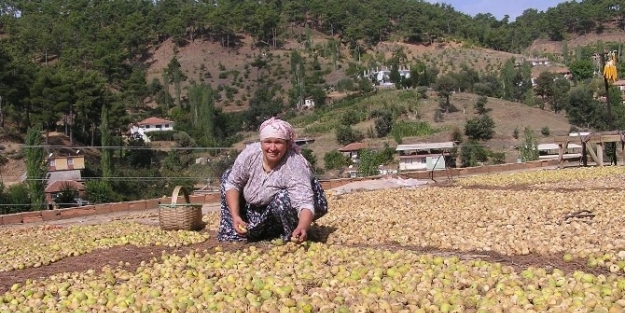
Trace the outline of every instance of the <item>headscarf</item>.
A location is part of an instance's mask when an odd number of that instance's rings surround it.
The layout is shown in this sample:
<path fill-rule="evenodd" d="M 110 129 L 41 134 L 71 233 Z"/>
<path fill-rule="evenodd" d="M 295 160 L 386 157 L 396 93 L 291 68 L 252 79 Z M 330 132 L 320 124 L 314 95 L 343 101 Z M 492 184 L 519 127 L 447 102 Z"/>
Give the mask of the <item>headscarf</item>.
<path fill-rule="evenodd" d="M 293 127 L 287 122 L 283 120 L 272 117 L 265 121 L 260 125 L 259 130 L 260 139 L 261 141 L 267 138 L 277 138 L 287 140 L 290 142 L 291 146 L 290 148 L 297 153 L 301 152 L 300 151 L 300 147 L 295 143 L 295 135 Z"/>

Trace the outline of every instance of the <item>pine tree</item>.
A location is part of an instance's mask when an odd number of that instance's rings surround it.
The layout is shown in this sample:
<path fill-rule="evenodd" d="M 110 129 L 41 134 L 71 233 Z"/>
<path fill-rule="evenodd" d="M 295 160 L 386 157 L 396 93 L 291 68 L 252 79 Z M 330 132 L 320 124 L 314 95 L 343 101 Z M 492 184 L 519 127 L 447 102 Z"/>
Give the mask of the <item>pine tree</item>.
<path fill-rule="evenodd" d="M 113 176 L 112 169 L 112 151 L 108 148 L 111 144 L 111 135 L 109 127 L 109 116 L 108 109 L 105 105 L 102 108 L 100 129 L 102 150 L 101 155 L 101 162 L 102 178 L 105 180 Z"/>
<path fill-rule="evenodd" d="M 44 193 L 45 185 L 44 181 L 45 171 L 45 165 L 44 161 L 45 153 L 43 147 L 32 147 L 35 146 L 41 145 L 41 129 L 39 125 L 28 129 L 25 144 L 29 148 L 25 148 L 28 184 L 31 201 L 31 210 L 35 211 L 44 209 L 45 196 Z"/>

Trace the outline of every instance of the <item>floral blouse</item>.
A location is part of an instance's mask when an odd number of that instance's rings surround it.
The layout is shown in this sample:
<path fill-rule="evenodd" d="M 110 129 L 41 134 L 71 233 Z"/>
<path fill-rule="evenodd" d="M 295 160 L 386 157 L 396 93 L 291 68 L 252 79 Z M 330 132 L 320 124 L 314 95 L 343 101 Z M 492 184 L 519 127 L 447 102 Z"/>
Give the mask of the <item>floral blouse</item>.
<path fill-rule="evenodd" d="M 302 209 L 310 209 L 314 216 L 314 197 L 311 183 L 313 177 L 312 171 L 308 162 L 303 156 L 289 149 L 282 161 L 269 173 L 265 172 L 262 162 L 263 156 L 260 142 L 249 144 L 239 155 L 234 162 L 231 171 L 225 182 L 225 190 L 235 189 L 239 191 L 243 190 L 243 195 L 246 202 L 253 206 L 267 206 L 278 191 L 284 190 L 288 191 L 291 206 L 301 213 Z"/>

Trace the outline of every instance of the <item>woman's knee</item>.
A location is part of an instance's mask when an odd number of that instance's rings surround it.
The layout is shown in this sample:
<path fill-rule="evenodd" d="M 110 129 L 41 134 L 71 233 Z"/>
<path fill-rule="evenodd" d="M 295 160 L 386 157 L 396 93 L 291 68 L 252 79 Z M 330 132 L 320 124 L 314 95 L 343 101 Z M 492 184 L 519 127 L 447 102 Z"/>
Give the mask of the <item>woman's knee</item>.
<path fill-rule="evenodd" d="M 279 190 L 274 196 L 272 201 L 271 206 L 273 210 L 278 210 L 280 211 L 291 207 L 290 199 L 289 196 L 288 191 L 284 190 Z"/>

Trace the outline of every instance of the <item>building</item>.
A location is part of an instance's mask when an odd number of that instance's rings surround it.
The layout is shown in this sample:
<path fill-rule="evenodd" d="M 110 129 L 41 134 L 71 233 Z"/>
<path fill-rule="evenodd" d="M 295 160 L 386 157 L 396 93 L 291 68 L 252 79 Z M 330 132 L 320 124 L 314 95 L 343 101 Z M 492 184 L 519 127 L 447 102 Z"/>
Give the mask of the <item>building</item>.
<path fill-rule="evenodd" d="M 48 171 L 51 172 L 57 171 L 76 170 L 81 170 L 85 168 L 85 163 L 83 155 L 60 155 L 50 154 L 47 161 L 48 163 Z"/>
<path fill-rule="evenodd" d="M 80 150 L 74 152 L 61 154 L 62 153 L 50 153 L 46 159 L 48 170 L 45 177 L 46 181 L 45 194 L 46 201 L 49 205 L 53 204 L 57 194 L 62 191 L 68 186 L 78 191 L 80 198 L 84 197 L 85 186 L 81 183 L 83 182 L 81 171 L 85 169 L 85 159 L 84 155 L 80 154 Z"/>
<path fill-rule="evenodd" d="M 80 199 L 85 198 L 85 188 L 83 184 L 79 182 L 72 180 L 58 180 L 50 184 L 45 188 L 45 196 L 46 202 L 50 205 L 56 202 L 55 200 L 59 194 L 69 188 L 77 191 L 77 198 L 74 199 L 74 203 L 71 205 L 79 205 L 84 201 Z M 68 206 L 68 204 L 64 204 L 64 206 Z"/>
<path fill-rule="evenodd" d="M 445 169 L 452 159 L 451 150 L 458 145 L 454 142 L 441 142 L 437 143 L 400 144 L 395 148 L 399 155 L 399 171 L 424 170 L 438 170 Z"/>
<path fill-rule="evenodd" d="M 614 86 L 618 88 L 621 93 L 625 92 L 625 80 L 621 79 L 611 84 Z"/>
<path fill-rule="evenodd" d="M 554 143 L 544 143 L 538 145 L 539 155 L 539 159 L 558 159 L 560 149 L 558 144 Z M 578 144 L 568 143 L 567 148 L 563 155 L 564 160 L 570 160 L 581 159 L 582 155 L 582 146 Z"/>
<path fill-rule="evenodd" d="M 391 70 L 387 68 L 382 69 L 374 69 L 363 73 L 365 77 L 369 78 L 373 83 L 375 85 L 386 86 L 390 86 L 395 85 L 390 81 L 390 76 Z M 402 68 L 398 70 L 400 76 L 402 80 L 405 79 L 410 79 L 411 75 L 409 69 Z"/>
<path fill-rule="evenodd" d="M 359 151 L 367 147 L 366 146 L 366 145 L 362 143 L 358 142 L 354 143 L 351 143 L 337 150 L 347 157 L 349 157 L 353 164 L 354 163 L 358 163 L 359 159 Z"/>
<path fill-rule="evenodd" d="M 150 141 L 149 136 L 146 134 L 150 132 L 163 131 L 174 131 L 175 122 L 170 120 L 165 119 L 156 117 L 149 117 L 135 124 L 130 125 L 129 132 L 131 136 L 140 136 L 146 143 Z"/>

